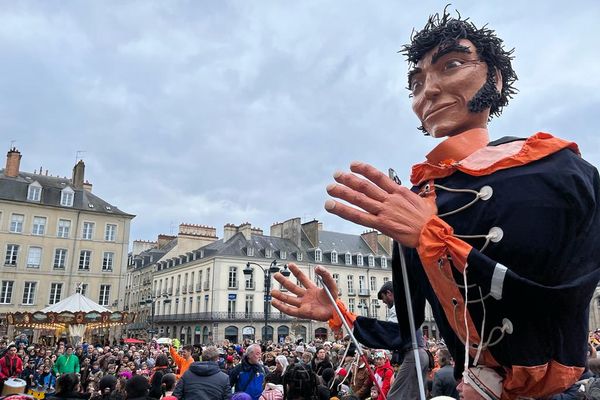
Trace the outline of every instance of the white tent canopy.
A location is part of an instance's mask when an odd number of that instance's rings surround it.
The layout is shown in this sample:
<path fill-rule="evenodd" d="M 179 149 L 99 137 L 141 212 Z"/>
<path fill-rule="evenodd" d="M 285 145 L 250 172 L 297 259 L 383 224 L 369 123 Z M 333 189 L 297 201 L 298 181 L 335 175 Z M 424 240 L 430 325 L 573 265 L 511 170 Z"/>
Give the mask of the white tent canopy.
<path fill-rule="evenodd" d="M 111 311 L 79 293 L 75 293 L 59 302 L 42 309 L 41 312 L 45 313 L 52 312 L 59 313 L 67 311 L 75 313 L 78 312 L 90 312 L 95 311 L 100 313 L 105 312 L 109 312 Z"/>

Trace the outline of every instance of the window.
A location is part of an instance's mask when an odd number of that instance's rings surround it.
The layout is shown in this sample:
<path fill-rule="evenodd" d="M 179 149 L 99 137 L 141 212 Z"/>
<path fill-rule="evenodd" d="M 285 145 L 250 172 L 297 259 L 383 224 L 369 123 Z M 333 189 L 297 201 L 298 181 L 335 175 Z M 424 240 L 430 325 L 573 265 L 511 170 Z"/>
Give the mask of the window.
<path fill-rule="evenodd" d="M 65 269 L 67 256 L 67 249 L 55 249 L 53 268 L 56 269 Z"/>
<path fill-rule="evenodd" d="M 280 259 L 286 259 L 287 257 L 287 252 L 282 250 L 280 253 Z"/>
<path fill-rule="evenodd" d="M 28 191 L 27 198 L 28 201 L 39 202 L 41 198 L 42 187 L 41 186 L 38 182 L 34 182 L 29 185 Z"/>
<path fill-rule="evenodd" d="M 92 240 L 93 237 L 94 223 L 90 222 L 84 222 L 83 224 L 82 239 L 91 240 Z"/>
<path fill-rule="evenodd" d="M 338 263 L 338 254 L 334 249 L 331 253 L 331 263 Z"/>
<path fill-rule="evenodd" d="M 9 304 L 11 303 L 13 287 L 14 281 L 2 281 L 0 289 L 0 304 Z"/>
<path fill-rule="evenodd" d="M 79 269 L 80 270 L 88 270 L 90 269 L 91 251 L 89 250 L 83 250 L 80 252 Z"/>
<path fill-rule="evenodd" d="M 265 256 L 266 258 L 270 258 L 272 257 L 272 253 L 273 253 L 272 249 L 265 249 Z"/>
<path fill-rule="evenodd" d="M 359 266 L 363 266 L 363 258 L 362 254 L 358 253 L 360 254 L 357 254 L 357 265 Z"/>
<path fill-rule="evenodd" d="M 24 215 L 18 214 L 12 214 L 11 218 L 10 231 L 10 232 L 15 233 L 22 233 L 23 229 Z"/>
<path fill-rule="evenodd" d="M 16 268 L 19 249 L 19 245 L 13 244 L 8 244 L 6 248 L 5 265 L 10 266 L 15 266 Z"/>
<path fill-rule="evenodd" d="M 102 271 L 112 271 L 113 267 L 114 253 L 112 252 L 104 252 L 103 255 Z"/>
<path fill-rule="evenodd" d="M 383 256 L 381 258 L 381 267 L 383 268 L 387 268 L 387 258 Z"/>
<path fill-rule="evenodd" d="M 33 219 L 32 232 L 33 235 L 44 235 L 45 231 L 46 222 L 46 218 L 44 217 L 35 216 Z"/>
<path fill-rule="evenodd" d="M 297 256 L 297 261 L 302 261 L 303 259 L 303 255 L 300 251 Z"/>
<path fill-rule="evenodd" d="M 359 293 L 363 294 L 366 290 L 366 280 L 365 276 L 361 275 L 359 277 Z"/>
<path fill-rule="evenodd" d="M 65 187 L 61 192 L 61 196 L 60 205 L 63 206 L 67 207 L 71 207 L 73 206 L 74 194 L 74 190 L 69 187 Z"/>
<path fill-rule="evenodd" d="M 355 312 L 355 300 L 354 298 L 350 298 L 348 301 L 348 310 L 353 313 Z"/>
<path fill-rule="evenodd" d="M 57 229 L 57 236 L 61 238 L 69 238 L 70 232 L 71 220 L 59 219 Z"/>
<path fill-rule="evenodd" d="M 322 253 L 321 249 L 317 249 L 319 248 L 315 249 L 315 262 L 322 262 Z"/>
<path fill-rule="evenodd" d="M 228 288 L 233 289 L 237 288 L 237 267 L 231 266 L 229 267 L 228 284 Z"/>
<path fill-rule="evenodd" d="M 245 275 L 246 279 L 245 280 L 245 289 L 250 290 L 254 290 L 254 271 L 252 271 L 249 275 Z"/>
<path fill-rule="evenodd" d="M 60 302 L 61 298 L 62 290 L 63 283 L 52 283 L 51 286 L 50 290 L 49 303 L 51 305 Z"/>
<path fill-rule="evenodd" d="M 389 277 L 384 277 L 383 280 L 384 284 L 389 281 Z"/>
<path fill-rule="evenodd" d="M 106 225 L 105 234 L 105 240 L 108 241 L 115 241 L 116 239 L 116 235 L 117 225 L 115 224 L 108 224 Z"/>
<path fill-rule="evenodd" d="M 251 318 L 251 315 L 253 312 L 254 307 L 253 306 L 254 295 L 246 295 L 245 298 L 245 318 Z"/>
<path fill-rule="evenodd" d="M 345 265 L 351 265 L 352 263 L 352 257 L 350 253 L 346 253 L 345 256 Z"/>
<path fill-rule="evenodd" d="M 347 278 L 347 284 L 348 292 L 349 294 L 353 294 L 354 292 L 353 280 L 353 276 L 352 275 L 348 275 Z"/>
<path fill-rule="evenodd" d="M 250 256 L 254 256 L 254 248 L 250 247 L 248 247 L 247 250 L 247 255 Z"/>
<path fill-rule="evenodd" d="M 111 286 L 109 285 L 100 285 L 99 304 L 100 305 L 104 306 L 108 306 L 109 304 L 110 290 Z"/>
<path fill-rule="evenodd" d="M 27 305 L 33 305 L 34 303 L 36 287 L 37 283 L 36 282 L 32 282 L 26 281 L 24 284 L 22 303 L 22 304 Z"/>
<path fill-rule="evenodd" d="M 380 306 L 379 307 L 378 300 L 376 299 L 371 299 L 371 317 L 377 319 L 378 319 L 379 315 L 378 314 L 378 310 Z"/>
<path fill-rule="evenodd" d="M 39 268 L 40 266 L 41 260 L 42 248 L 40 247 L 30 247 L 28 252 L 27 265 L 28 268 Z"/>
<path fill-rule="evenodd" d="M 368 258 L 368 266 L 370 267 L 374 267 L 374 257 L 373 255 L 369 255 Z"/>
<path fill-rule="evenodd" d="M 79 286 L 79 291 L 81 295 L 85 296 L 87 295 L 88 285 L 87 283 L 81 283 Z"/>
<path fill-rule="evenodd" d="M 232 299 L 228 300 L 228 318 L 232 319 L 235 318 L 236 306 L 236 301 L 235 299 Z"/>
<path fill-rule="evenodd" d="M 333 274 L 333 278 L 335 282 L 339 289 L 339 274 L 335 273 Z"/>
<path fill-rule="evenodd" d="M 370 290 L 374 292 L 377 291 L 377 285 L 376 278 L 375 276 L 371 276 L 370 279 Z"/>

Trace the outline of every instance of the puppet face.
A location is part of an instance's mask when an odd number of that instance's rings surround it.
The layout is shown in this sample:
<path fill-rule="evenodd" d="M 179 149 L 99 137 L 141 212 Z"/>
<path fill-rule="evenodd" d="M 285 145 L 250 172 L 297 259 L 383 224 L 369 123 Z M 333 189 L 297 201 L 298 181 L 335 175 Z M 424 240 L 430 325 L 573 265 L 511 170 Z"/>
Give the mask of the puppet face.
<path fill-rule="evenodd" d="M 446 47 L 440 50 L 439 46 L 428 52 L 409 73 L 409 85 L 413 98 L 413 110 L 422 123 L 423 128 L 433 136 L 438 137 L 452 136 L 470 129 L 486 127 L 490 112 L 489 108 L 475 112 L 470 110 L 470 103 L 482 89 L 486 83 L 488 68 L 486 63 L 480 60 L 477 51 L 472 42 L 466 39 L 461 39 L 453 46 Z M 496 90 L 501 85 L 501 79 L 497 76 L 495 82 L 500 82 L 496 84 Z"/>
<path fill-rule="evenodd" d="M 461 380 L 457 388 L 459 395 L 460 400 L 485 400 L 485 398 L 480 395 L 477 391 L 468 384 Z"/>

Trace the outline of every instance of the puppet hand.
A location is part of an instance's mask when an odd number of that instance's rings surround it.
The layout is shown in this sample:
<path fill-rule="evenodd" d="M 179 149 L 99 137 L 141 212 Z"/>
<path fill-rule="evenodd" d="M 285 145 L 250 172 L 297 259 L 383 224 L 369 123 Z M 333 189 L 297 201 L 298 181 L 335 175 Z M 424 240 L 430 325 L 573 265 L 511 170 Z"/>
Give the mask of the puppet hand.
<path fill-rule="evenodd" d="M 290 292 L 290 294 L 284 293 L 279 290 L 272 290 L 271 293 L 273 298 L 272 305 L 282 312 L 291 316 L 321 321 L 328 321 L 332 316 L 334 311 L 334 307 L 325 290 L 316 286 L 314 282 L 310 281 L 309 277 L 298 268 L 295 264 L 291 263 L 289 269 L 302 286 L 294 284 L 291 280 L 286 278 L 280 273 L 276 273 L 274 276 L 277 281 Z M 321 266 L 316 266 L 315 273 L 322 277 L 324 283 L 329 289 L 334 299 L 336 299 L 338 290 L 335 282 L 332 276 L 326 269 Z"/>
<path fill-rule="evenodd" d="M 421 231 L 425 224 L 432 216 L 437 214 L 437 208 L 433 200 L 423 198 L 408 189 L 396 183 L 384 174 L 368 164 L 357 162 L 353 162 L 350 167 L 352 173 L 337 172 L 333 177 L 339 184 L 331 184 L 327 187 L 327 191 L 331 196 L 344 200 L 360 209 L 355 208 L 334 200 L 327 200 L 324 207 L 327 211 L 355 223 L 375 229 L 394 239 L 403 245 L 410 247 L 417 247 Z M 364 179 L 356 175 L 362 175 L 367 179 Z"/>

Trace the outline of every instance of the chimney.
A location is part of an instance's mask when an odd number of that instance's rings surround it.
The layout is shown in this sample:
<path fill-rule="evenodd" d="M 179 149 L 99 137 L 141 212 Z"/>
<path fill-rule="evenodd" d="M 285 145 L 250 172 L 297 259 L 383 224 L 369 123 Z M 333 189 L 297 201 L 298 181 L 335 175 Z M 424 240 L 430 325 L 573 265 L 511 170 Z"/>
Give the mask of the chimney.
<path fill-rule="evenodd" d="M 306 235 L 311 244 L 315 248 L 319 246 L 319 223 L 317 220 L 313 220 L 313 221 L 302 224 L 302 229 Z"/>
<path fill-rule="evenodd" d="M 82 189 L 83 188 L 84 180 L 85 166 L 84 162 L 81 160 L 74 166 L 73 170 L 72 181 L 73 186 L 78 189 Z"/>
<path fill-rule="evenodd" d="M 378 254 L 379 245 L 378 247 L 378 232 L 374 230 L 370 230 L 372 231 L 368 231 L 361 234 L 361 238 L 364 240 L 371 250 L 374 255 Z"/>
<path fill-rule="evenodd" d="M 82 188 L 86 191 L 90 193 L 92 192 L 92 186 L 93 186 L 89 181 L 85 180 L 82 185 Z"/>
<path fill-rule="evenodd" d="M 252 228 L 250 223 L 248 222 L 241 224 L 238 228 L 238 232 L 242 232 L 246 240 L 251 240 Z"/>
<path fill-rule="evenodd" d="M 252 226 L 251 231 L 252 234 L 262 236 L 264 234 L 262 229 L 257 227 L 253 227 Z"/>
<path fill-rule="evenodd" d="M 391 256 L 393 251 L 393 242 L 391 238 L 390 237 L 380 233 L 378 235 L 378 241 L 381 246 L 385 249 L 387 253 Z"/>
<path fill-rule="evenodd" d="M 157 240 L 159 250 L 160 249 L 176 238 L 176 236 L 161 234 L 159 234 Z"/>
<path fill-rule="evenodd" d="M 5 168 L 4 175 L 8 177 L 17 177 L 19 173 L 20 165 L 20 161 L 22 156 L 20 152 L 14 147 L 9 150 L 7 154 L 6 166 Z"/>
<path fill-rule="evenodd" d="M 237 227 L 233 224 L 229 223 L 225 225 L 224 226 L 224 234 L 223 241 L 226 242 L 234 236 L 237 232 Z"/>
<path fill-rule="evenodd" d="M 301 247 L 301 236 L 302 226 L 300 218 L 293 218 L 281 223 L 276 223 L 271 226 L 270 232 L 270 236 L 278 237 L 290 240 L 299 247 Z"/>

